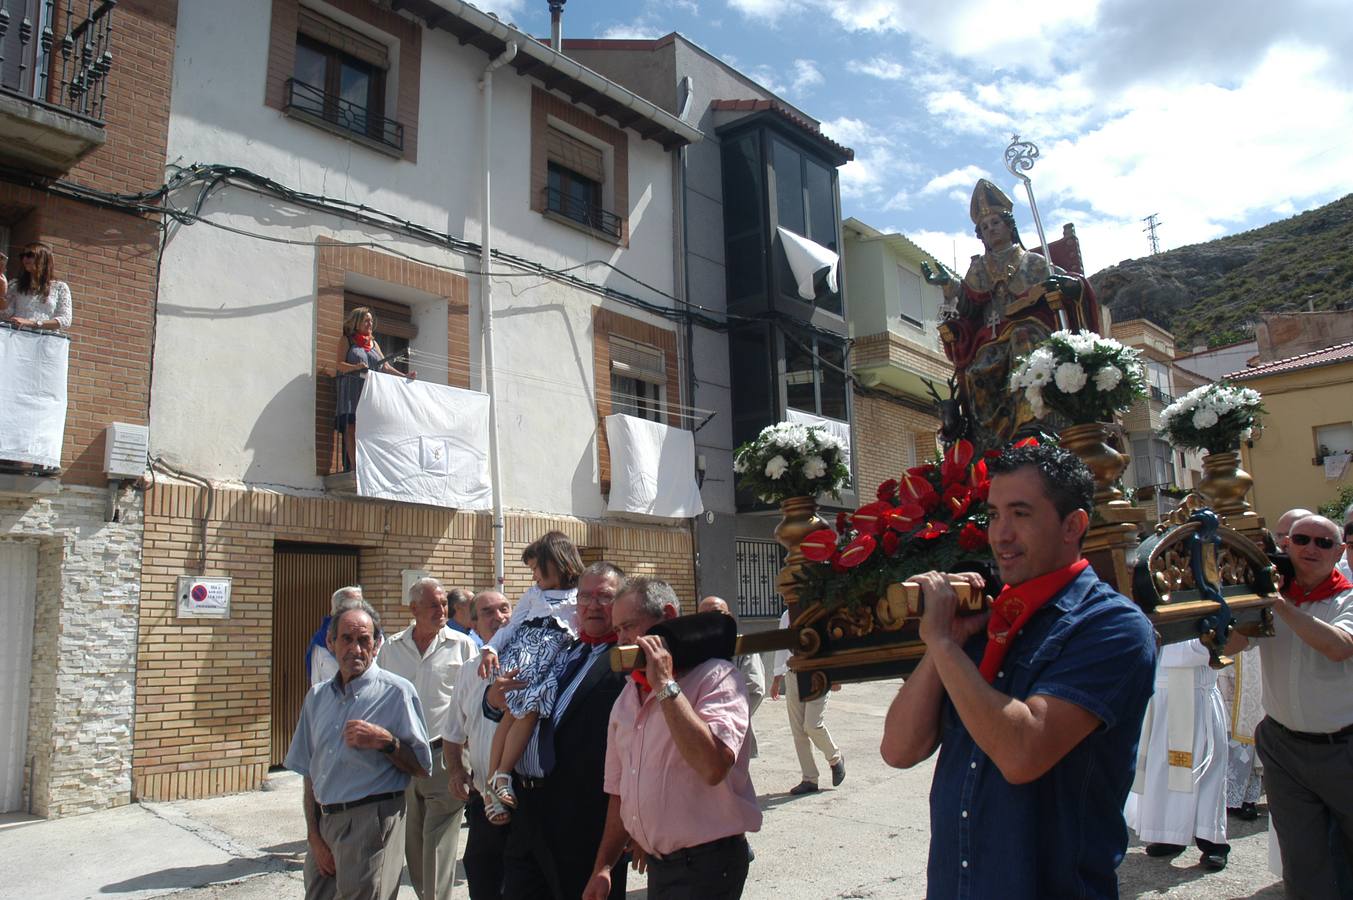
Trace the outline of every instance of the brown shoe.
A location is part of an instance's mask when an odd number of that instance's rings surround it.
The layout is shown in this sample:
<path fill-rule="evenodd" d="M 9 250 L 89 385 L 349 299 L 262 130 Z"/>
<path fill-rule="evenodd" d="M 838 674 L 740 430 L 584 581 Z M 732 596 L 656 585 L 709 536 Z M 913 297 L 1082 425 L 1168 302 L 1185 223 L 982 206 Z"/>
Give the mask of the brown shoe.
<path fill-rule="evenodd" d="M 800 796 L 817 792 L 819 789 L 816 783 L 807 780 L 803 780 L 797 785 L 788 791 L 789 795 L 794 796 Z"/>

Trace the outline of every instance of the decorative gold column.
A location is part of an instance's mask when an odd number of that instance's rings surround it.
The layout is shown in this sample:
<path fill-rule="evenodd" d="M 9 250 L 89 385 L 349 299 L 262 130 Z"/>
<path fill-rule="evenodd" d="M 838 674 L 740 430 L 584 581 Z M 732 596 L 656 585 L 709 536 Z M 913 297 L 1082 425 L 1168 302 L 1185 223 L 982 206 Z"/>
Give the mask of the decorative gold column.
<path fill-rule="evenodd" d="M 1254 512 L 1245 498 L 1253 485 L 1253 478 L 1240 467 L 1240 454 L 1238 450 L 1218 452 L 1209 452 L 1202 461 L 1204 473 L 1198 489 L 1209 501 L 1215 512 L 1222 517 L 1223 524 L 1257 541 L 1261 540 L 1265 524 L 1264 520 Z"/>
<path fill-rule="evenodd" d="M 1095 482 L 1095 511 L 1083 545 L 1084 555 L 1091 559 L 1100 577 L 1113 583 L 1120 592 L 1131 597 L 1131 580 L 1127 560 L 1139 543 L 1138 530 L 1149 516 L 1149 511 L 1132 506 L 1116 484 L 1130 461 L 1130 456 L 1114 448 L 1109 442 L 1112 425 L 1096 422 L 1073 425 L 1062 429 L 1059 435 L 1061 445 L 1079 457 L 1089 467 Z"/>
<path fill-rule="evenodd" d="M 815 498 L 806 496 L 786 498 L 780 503 L 782 518 L 774 530 L 774 538 L 788 553 L 785 564 L 781 569 L 776 581 L 776 588 L 791 611 L 791 619 L 796 618 L 798 602 L 798 587 L 794 578 L 807 561 L 799 549 L 800 542 L 813 531 L 829 527 L 816 513 L 817 505 Z"/>

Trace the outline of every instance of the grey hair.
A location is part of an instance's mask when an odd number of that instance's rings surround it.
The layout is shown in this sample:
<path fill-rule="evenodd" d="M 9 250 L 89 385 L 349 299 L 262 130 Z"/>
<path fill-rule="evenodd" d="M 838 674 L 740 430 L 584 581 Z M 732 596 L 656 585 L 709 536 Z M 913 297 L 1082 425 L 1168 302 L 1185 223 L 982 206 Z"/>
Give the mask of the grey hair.
<path fill-rule="evenodd" d="M 454 609 L 467 604 L 473 607 L 473 594 L 468 589 L 457 587 L 447 591 L 447 597 L 449 605 Z"/>
<path fill-rule="evenodd" d="M 406 597 L 408 605 L 414 605 L 422 596 L 424 591 L 429 588 L 436 590 L 443 590 L 441 583 L 435 578 L 429 576 L 425 576 L 420 578 L 412 584 Z"/>
<path fill-rule="evenodd" d="M 590 563 L 580 574 L 580 580 L 583 576 L 606 577 L 614 577 L 618 582 L 623 583 L 626 577 L 624 571 L 618 566 L 613 563 L 604 560 Z"/>
<path fill-rule="evenodd" d="M 333 593 L 331 597 L 331 616 L 336 616 L 345 603 L 352 600 L 363 600 L 362 588 L 359 586 L 346 586 L 340 588 Z"/>
<path fill-rule="evenodd" d="M 370 617 L 373 625 L 373 636 L 378 643 L 383 635 L 381 628 L 379 615 L 373 607 L 363 599 L 358 598 L 344 601 L 331 618 L 327 635 L 328 642 L 332 644 L 336 642 L 339 623 L 345 613 L 355 610 L 362 611 Z"/>
<path fill-rule="evenodd" d="M 674 590 L 667 582 L 657 579 L 639 576 L 626 579 L 616 597 L 633 594 L 639 599 L 638 612 L 652 618 L 662 619 L 664 615 L 664 608 L 669 605 L 679 613 L 680 605 Z"/>

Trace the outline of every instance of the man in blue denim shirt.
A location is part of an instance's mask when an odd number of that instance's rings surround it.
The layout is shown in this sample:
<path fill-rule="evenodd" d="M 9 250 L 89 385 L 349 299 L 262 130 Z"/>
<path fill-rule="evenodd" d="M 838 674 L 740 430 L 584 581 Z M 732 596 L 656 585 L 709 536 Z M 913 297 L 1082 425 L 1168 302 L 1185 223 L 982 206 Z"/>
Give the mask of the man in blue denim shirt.
<path fill-rule="evenodd" d="M 910 579 L 922 585 L 925 607 L 919 631 L 927 652 L 888 710 L 881 750 L 887 764 L 906 769 L 940 750 L 931 791 L 931 838 L 927 889 L 929 898 L 1117 897 L 1116 869 L 1126 850 L 1127 834 L 1122 809 L 1133 778 L 1137 743 L 1154 676 L 1155 645 L 1149 620 L 1133 603 L 1102 583 L 1079 552 L 1093 507 L 1093 480 L 1083 463 L 1060 448 L 1032 446 L 1012 449 L 988 464 L 992 475 L 989 502 L 991 544 L 1005 589 L 993 606 L 994 616 L 957 617 L 957 600 L 946 576 L 932 572 Z"/>

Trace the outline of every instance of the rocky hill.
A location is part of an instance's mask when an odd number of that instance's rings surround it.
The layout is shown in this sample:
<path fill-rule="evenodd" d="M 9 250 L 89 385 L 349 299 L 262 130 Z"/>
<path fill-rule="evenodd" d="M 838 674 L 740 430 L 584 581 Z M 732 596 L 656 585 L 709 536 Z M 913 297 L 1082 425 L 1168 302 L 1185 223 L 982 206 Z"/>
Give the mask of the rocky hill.
<path fill-rule="evenodd" d="M 1352 193 L 1335 202 L 1250 231 L 1121 263 L 1090 276 L 1101 303 L 1110 308 L 1115 321 L 1146 317 L 1173 332 L 1181 349 L 1204 343 L 1215 346 L 1250 338 L 1261 313 L 1315 309 L 1353 308 L 1353 197 Z"/>

